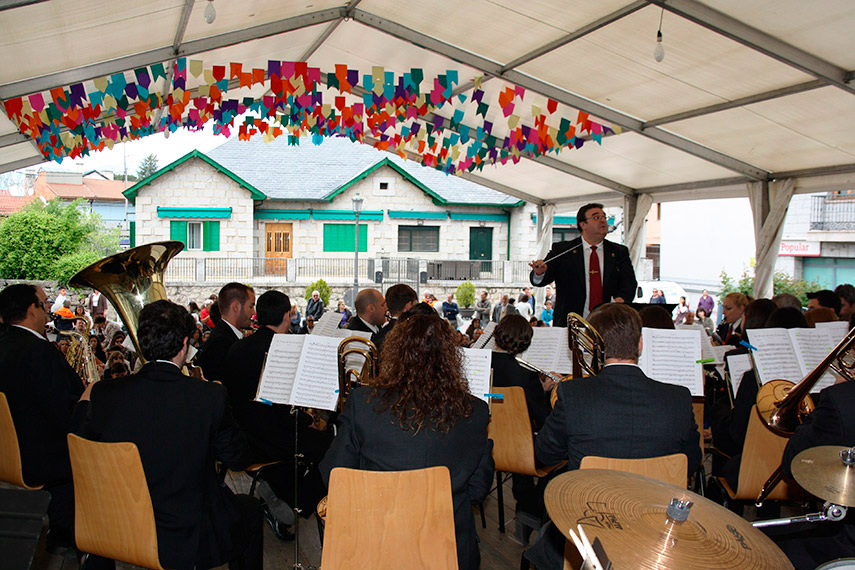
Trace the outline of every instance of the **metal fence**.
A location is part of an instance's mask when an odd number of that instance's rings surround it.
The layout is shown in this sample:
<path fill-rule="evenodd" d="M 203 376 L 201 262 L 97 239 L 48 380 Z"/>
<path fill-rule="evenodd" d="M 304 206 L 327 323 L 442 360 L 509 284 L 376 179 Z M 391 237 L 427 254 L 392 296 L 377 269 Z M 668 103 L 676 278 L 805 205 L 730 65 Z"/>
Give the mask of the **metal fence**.
<path fill-rule="evenodd" d="M 164 278 L 172 282 L 220 282 L 235 281 L 308 283 L 319 279 L 339 283 L 352 281 L 354 274 L 354 258 L 263 258 L 179 257 L 170 261 Z M 472 281 L 487 283 L 527 282 L 530 269 L 526 261 L 492 261 L 452 259 L 428 260 L 409 258 L 370 258 L 359 260 L 359 282 L 383 284 L 406 283 L 415 287 L 417 283 L 429 281 Z"/>
<path fill-rule="evenodd" d="M 850 231 L 855 230 L 855 196 L 812 196 L 811 206 L 810 230 L 827 231 Z"/>

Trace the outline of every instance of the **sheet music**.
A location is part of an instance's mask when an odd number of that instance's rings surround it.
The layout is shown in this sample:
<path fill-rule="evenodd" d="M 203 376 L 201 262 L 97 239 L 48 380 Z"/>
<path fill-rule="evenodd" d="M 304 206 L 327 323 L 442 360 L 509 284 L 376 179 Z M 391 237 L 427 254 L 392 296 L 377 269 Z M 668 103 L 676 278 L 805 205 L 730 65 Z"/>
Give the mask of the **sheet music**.
<path fill-rule="evenodd" d="M 684 386 L 688 388 L 692 396 L 704 396 L 702 364 L 697 361 L 701 359 L 700 330 L 671 330 L 642 328 L 643 349 L 639 365 L 647 376 L 660 382 Z"/>
<path fill-rule="evenodd" d="M 845 321 L 836 321 L 832 322 L 828 322 L 816 323 L 815 327 L 819 330 L 827 329 L 831 331 L 833 337 L 836 341 L 835 345 L 844 338 L 849 331 L 848 323 Z"/>
<path fill-rule="evenodd" d="M 268 352 L 262 376 L 258 386 L 258 391 L 256 397 L 256 401 L 265 400 L 275 403 L 284 404 L 290 403 L 292 390 L 306 335 L 274 334 Z"/>
<path fill-rule="evenodd" d="M 748 354 L 735 354 L 727 357 L 727 364 L 733 393 L 735 397 L 741 383 L 742 379 L 744 373 L 752 369 L 750 357 Z"/>
<path fill-rule="evenodd" d="M 326 311 L 316 323 L 310 334 L 322 336 L 332 336 L 336 331 L 343 330 L 338 328 L 338 326 L 341 322 L 342 314 L 331 311 Z"/>
<path fill-rule="evenodd" d="M 304 341 L 289 403 L 300 406 L 334 411 L 338 400 L 338 377 L 337 352 L 340 341 L 335 337 L 313 336 L 303 335 Z"/>
<path fill-rule="evenodd" d="M 497 323 L 490 321 L 483 329 L 483 333 L 473 345 L 471 348 L 478 349 L 486 349 L 488 344 L 492 343 L 489 350 L 493 350 L 495 346 L 495 343 L 493 339 L 494 331 L 496 327 Z"/>
<path fill-rule="evenodd" d="M 837 339 L 833 328 L 798 328 L 788 330 L 793 344 L 795 355 L 802 370 L 802 378 L 818 365 L 838 343 L 842 339 Z M 811 390 L 813 392 L 818 392 L 834 383 L 836 379 L 833 373 L 826 371 Z"/>
<path fill-rule="evenodd" d="M 725 354 L 730 351 L 734 349 L 734 347 L 730 345 L 722 345 L 718 346 L 713 346 L 712 349 L 714 356 L 716 360 L 716 364 L 724 364 Z"/>
<path fill-rule="evenodd" d="M 761 385 L 776 379 L 782 379 L 797 383 L 803 376 L 802 369 L 796 356 L 788 329 L 778 328 L 769 329 L 750 329 L 750 344 L 758 349 L 752 353 Z"/>
<path fill-rule="evenodd" d="M 694 323 L 692 324 L 683 324 L 676 326 L 677 330 L 696 330 L 702 333 L 701 336 L 701 359 L 706 360 L 713 359 L 716 363 L 721 362 L 714 351 L 709 335 L 706 334 L 702 324 L 698 323 Z"/>
<path fill-rule="evenodd" d="M 490 350 L 482 349 L 462 348 L 464 365 L 464 373 L 469 385 L 469 390 L 472 395 L 489 403 L 489 398 L 485 395 L 491 392 L 490 379 L 491 381 L 491 365 L 492 353 Z"/>
<path fill-rule="evenodd" d="M 572 372 L 572 365 L 566 369 L 566 363 L 570 361 L 567 329 L 563 327 L 535 327 L 533 331 L 533 335 L 530 347 L 519 356 L 526 361 L 542 369 L 549 371 L 566 372 Z M 563 369 L 559 369 L 559 358 L 564 355 Z"/>

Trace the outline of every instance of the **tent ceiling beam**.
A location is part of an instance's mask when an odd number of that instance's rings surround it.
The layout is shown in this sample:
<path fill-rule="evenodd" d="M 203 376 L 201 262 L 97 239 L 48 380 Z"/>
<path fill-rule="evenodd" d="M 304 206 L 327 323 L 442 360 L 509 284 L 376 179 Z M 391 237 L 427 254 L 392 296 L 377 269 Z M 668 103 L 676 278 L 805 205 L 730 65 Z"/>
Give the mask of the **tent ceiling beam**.
<path fill-rule="evenodd" d="M 176 56 L 187 56 L 210 51 L 253 40 L 280 34 L 331 21 L 341 18 L 345 11 L 344 7 L 317 11 L 256 26 L 183 43 L 177 55 L 171 46 L 163 47 L 118 58 L 6 84 L 0 87 L 0 99 L 5 100 L 97 78 L 170 60 Z"/>
<path fill-rule="evenodd" d="M 855 85 L 848 83 L 850 76 L 848 71 L 736 19 L 713 9 L 695 0 L 648 0 L 649 2 L 772 58 L 851 93 L 855 93 Z"/>
<path fill-rule="evenodd" d="M 19 8 L 24 6 L 36 4 L 48 1 L 49 0 L 0 0 L 0 12 L 11 9 Z"/>
<path fill-rule="evenodd" d="M 43 163 L 47 161 L 40 155 L 36 157 L 27 158 L 16 161 L 0 164 L 0 174 Z"/>
<path fill-rule="evenodd" d="M 680 136 L 657 128 L 643 129 L 643 124 L 640 120 L 575 94 L 514 70 L 510 70 L 502 76 L 510 82 L 572 107 L 589 113 L 649 138 L 728 169 L 758 180 L 766 179 L 770 173 L 762 169 Z M 493 75 L 501 75 L 501 66 L 495 62 L 373 14 L 357 9 L 352 16 L 356 21 L 422 48 L 444 56 L 457 62 Z"/>
<path fill-rule="evenodd" d="M 707 115 L 773 99 L 817 89 L 828 85 L 824 80 L 815 80 L 740 98 L 725 102 L 694 109 L 650 120 L 643 123 L 643 129 L 655 127 L 666 124 Z"/>
<path fill-rule="evenodd" d="M 323 44 L 335 31 L 345 19 L 349 18 L 361 0 L 350 0 L 345 8 L 343 15 L 329 24 L 313 43 L 302 55 L 299 61 L 303 61 L 307 62 Z"/>
<path fill-rule="evenodd" d="M 31 140 L 30 138 L 24 135 L 19 132 L 15 132 L 0 136 L 0 148 L 16 144 L 27 142 Z"/>
<path fill-rule="evenodd" d="M 561 205 L 572 204 L 603 203 L 607 205 L 623 205 L 623 196 L 618 194 L 609 192 L 610 193 L 600 193 L 575 196 L 560 198 L 552 200 L 548 200 L 549 204 Z"/>

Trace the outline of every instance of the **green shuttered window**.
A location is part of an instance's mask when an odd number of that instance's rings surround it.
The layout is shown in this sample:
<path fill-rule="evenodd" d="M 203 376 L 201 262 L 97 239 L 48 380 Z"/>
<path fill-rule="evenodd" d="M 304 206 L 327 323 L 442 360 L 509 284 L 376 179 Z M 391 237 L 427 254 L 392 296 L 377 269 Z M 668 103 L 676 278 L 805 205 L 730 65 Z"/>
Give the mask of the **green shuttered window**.
<path fill-rule="evenodd" d="M 324 246 L 323 250 L 326 252 L 353 252 L 355 235 L 354 228 L 354 224 L 324 224 Z M 360 223 L 359 230 L 359 252 L 367 252 L 367 225 Z"/>
<path fill-rule="evenodd" d="M 220 221 L 170 221 L 170 239 L 180 241 L 184 243 L 188 251 L 220 251 Z"/>

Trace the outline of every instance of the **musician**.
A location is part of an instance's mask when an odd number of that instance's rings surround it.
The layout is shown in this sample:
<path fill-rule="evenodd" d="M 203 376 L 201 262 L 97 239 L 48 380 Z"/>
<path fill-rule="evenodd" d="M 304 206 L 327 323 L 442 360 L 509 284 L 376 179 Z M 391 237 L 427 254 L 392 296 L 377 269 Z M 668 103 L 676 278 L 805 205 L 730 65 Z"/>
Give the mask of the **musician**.
<path fill-rule="evenodd" d="M 813 447 L 828 445 L 849 447 L 855 445 L 855 416 L 852 412 L 855 407 L 855 382 L 839 382 L 821 391 L 816 408 L 796 430 L 785 448 L 783 460 L 784 474 L 790 477 L 792 461 L 800 452 Z M 818 565 L 838 558 L 851 557 L 855 551 L 855 523 L 851 514 L 844 521 L 837 523 L 827 523 L 810 527 L 801 535 L 775 539 L 779 546 L 787 555 L 797 570 L 815 569 Z"/>
<path fill-rule="evenodd" d="M 418 297 L 416 291 L 406 284 L 396 284 L 388 288 L 385 296 L 386 306 L 391 316 L 390 320 L 382 326 L 379 332 L 373 335 L 371 339 L 374 343 L 378 350 L 381 350 L 386 336 L 394 327 L 403 313 L 418 303 Z"/>
<path fill-rule="evenodd" d="M 387 309 L 386 301 L 383 295 L 376 289 L 362 289 L 357 295 L 354 305 L 356 310 L 356 317 L 351 319 L 346 328 L 350 330 L 354 330 L 368 332 L 375 334 L 379 332 L 381 327 L 386 321 L 385 317 Z"/>
<path fill-rule="evenodd" d="M 553 410 L 535 439 L 535 456 L 544 465 L 554 465 L 563 460 L 568 460 L 567 469 L 578 469 L 582 458 L 591 455 L 619 458 L 645 458 L 684 452 L 688 459 L 688 472 L 693 473 L 701 464 L 700 436 L 694 418 L 691 394 L 686 387 L 661 383 L 646 376 L 637 365 L 642 350 L 641 319 L 635 310 L 624 304 L 608 303 L 591 312 L 589 322 L 604 338 L 605 366 L 597 376 L 575 379 L 557 384 L 558 398 Z M 562 569 L 564 537 L 553 529 L 543 535 L 525 555 L 540 569 Z"/>
<path fill-rule="evenodd" d="M 146 305 L 140 313 L 138 334 L 142 355 L 148 361 L 138 374 L 93 384 L 89 401 L 82 400 L 79 406 L 87 418 L 78 433 L 88 439 L 107 442 L 130 441 L 138 446 L 154 511 L 160 563 L 167 569 L 211 568 L 230 561 L 230 568 L 262 569 L 262 509 L 257 500 L 245 495 L 235 495 L 218 481 L 213 462 L 218 457 L 230 470 L 244 469 L 249 463 L 245 438 L 233 419 L 225 386 L 182 375 L 180 368 L 186 357 L 189 339 L 195 327 L 194 320 L 183 307 L 162 299 Z"/>
<path fill-rule="evenodd" d="M 486 404 L 470 395 L 463 371 L 462 355 L 457 346 L 455 333 L 445 320 L 436 315 L 415 314 L 397 324 L 387 336 L 380 359 L 380 375 L 371 385 L 357 388 L 351 392 L 340 420 L 338 434 L 321 465 L 321 473 L 328 484 L 331 469 L 338 467 L 390 471 L 446 466 L 450 471 L 459 567 L 463 570 L 477 570 L 480 559 L 471 505 L 480 503 L 489 492 L 495 466 L 491 457 L 492 441 L 487 438 L 488 408 Z"/>
<path fill-rule="evenodd" d="M 561 242 L 554 245 L 547 255 L 546 260 L 536 260 L 531 263 L 530 283 L 535 286 L 543 286 L 555 280 L 557 291 L 554 316 L 556 326 L 566 327 L 568 312 L 575 312 L 585 317 L 598 305 L 612 301 L 620 303 L 633 301 L 636 293 L 637 283 L 627 247 L 604 239 L 610 229 L 602 204 L 591 203 L 580 207 L 577 216 L 577 226 L 583 236 L 567 242 Z"/>
<path fill-rule="evenodd" d="M 219 307 L 221 318 L 196 358 L 196 363 L 201 367 L 205 377 L 208 381 L 222 380 L 226 365 L 226 357 L 231 346 L 244 336 L 242 329 L 247 329 L 251 327 L 251 317 L 254 312 L 255 294 L 252 288 L 243 284 L 232 282 L 223 286 L 219 293 L 217 303 Z"/>
<path fill-rule="evenodd" d="M 722 310 L 724 318 L 716 331 L 717 335 L 720 339 L 722 344 L 729 344 L 737 347 L 742 339 L 743 330 L 742 325 L 742 317 L 749 300 L 747 296 L 738 292 L 731 292 L 726 295 L 722 302 Z"/>
<path fill-rule="evenodd" d="M 287 333 L 290 325 L 289 313 L 291 306 L 289 297 L 280 291 L 270 290 L 258 297 L 256 311 L 259 328 L 256 332 L 232 345 L 226 359 L 226 372 L 222 381 L 228 391 L 235 418 L 255 449 L 251 457 L 253 463 L 281 460 L 286 461 L 279 467 L 266 469 L 262 476 L 266 484 L 259 484 L 259 493 L 265 500 L 265 505 L 280 525 L 273 524 L 275 534 L 281 538 L 289 537 L 287 530 L 281 526 L 294 524 L 294 515 L 289 506 L 274 500 L 278 496 L 290 505 L 294 505 L 294 445 L 295 421 L 290 406 L 265 404 L 255 400 L 266 354 L 275 335 Z M 313 418 L 304 412 L 298 412 L 299 451 L 306 457 L 309 467 L 300 481 L 300 496 L 299 505 L 308 516 L 325 493 L 316 467 L 330 445 L 331 435 L 312 428 Z"/>
<path fill-rule="evenodd" d="M 493 386 L 498 387 L 520 386 L 524 390 L 532 431 L 540 430 L 551 411 L 551 407 L 538 374 L 521 366 L 515 357 L 529 348 L 533 334 L 532 327 L 522 315 L 510 315 L 501 320 L 495 329 L 494 336 L 496 347 L 492 353 L 491 365 L 493 377 Z M 533 513 L 538 519 L 542 513 L 543 507 L 539 497 L 543 494 L 537 492 L 533 477 L 519 474 L 512 474 L 512 489 L 516 504 L 517 513 L 522 512 Z"/>
<path fill-rule="evenodd" d="M 84 390 L 83 384 L 60 351 L 44 337 L 50 304 L 42 287 L 29 284 L 13 284 L 0 291 L 0 316 L 6 327 L 0 335 L 0 390 L 6 395 L 17 434 L 21 457 L 23 478 L 30 485 L 44 484 L 52 496 L 48 509 L 50 527 L 47 538 L 47 548 L 53 553 L 73 552 L 74 545 L 71 534 L 74 498 L 66 436 L 74 425 L 73 414 L 74 406 Z"/>

